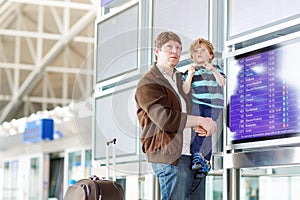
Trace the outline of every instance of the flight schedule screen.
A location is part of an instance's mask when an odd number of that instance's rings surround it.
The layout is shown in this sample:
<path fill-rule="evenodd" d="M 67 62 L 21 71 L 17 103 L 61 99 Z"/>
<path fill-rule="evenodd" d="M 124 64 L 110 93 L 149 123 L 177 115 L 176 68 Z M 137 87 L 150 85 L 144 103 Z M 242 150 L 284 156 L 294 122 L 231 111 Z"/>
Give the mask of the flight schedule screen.
<path fill-rule="evenodd" d="M 300 64 L 297 52 L 300 47 L 299 43 L 289 45 L 273 47 L 234 58 L 229 61 L 228 70 L 228 76 L 229 106 L 229 126 L 230 130 L 229 139 L 231 143 L 235 143 L 257 141 L 268 139 L 287 137 L 300 133 L 300 86 Z"/>

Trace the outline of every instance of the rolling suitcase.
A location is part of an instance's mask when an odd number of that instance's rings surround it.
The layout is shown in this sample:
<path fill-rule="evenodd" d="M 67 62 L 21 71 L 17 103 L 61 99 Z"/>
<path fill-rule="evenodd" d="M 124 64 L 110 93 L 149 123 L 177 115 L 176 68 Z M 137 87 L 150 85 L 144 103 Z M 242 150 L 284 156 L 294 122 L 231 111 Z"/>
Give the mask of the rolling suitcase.
<path fill-rule="evenodd" d="M 125 200 L 124 193 L 122 186 L 115 181 L 115 168 L 113 170 L 113 180 L 109 180 L 109 162 L 108 149 L 110 144 L 112 144 L 113 163 L 113 167 L 115 167 L 115 154 L 114 146 L 116 143 L 116 138 L 111 141 L 107 141 L 106 152 L 106 179 L 100 179 L 96 176 L 92 176 L 86 179 L 82 179 L 78 181 L 73 185 L 69 186 L 64 197 L 64 200 Z"/>

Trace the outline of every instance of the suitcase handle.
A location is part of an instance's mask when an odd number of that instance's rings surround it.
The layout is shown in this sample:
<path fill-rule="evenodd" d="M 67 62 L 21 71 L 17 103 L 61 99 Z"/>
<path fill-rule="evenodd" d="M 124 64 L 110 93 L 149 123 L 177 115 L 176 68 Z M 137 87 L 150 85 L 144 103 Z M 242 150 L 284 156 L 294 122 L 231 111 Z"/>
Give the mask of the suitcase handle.
<path fill-rule="evenodd" d="M 116 176 L 115 172 L 116 166 L 116 159 L 115 146 L 117 139 L 115 138 L 111 140 L 106 142 L 106 179 L 109 179 L 109 145 L 112 144 L 112 157 L 113 161 L 112 162 L 113 165 L 112 170 L 112 174 L 113 172 L 112 177 L 113 181 L 116 181 Z"/>
<path fill-rule="evenodd" d="M 108 147 L 109 145 L 110 144 L 116 144 L 116 138 L 112 139 L 114 140 L 108 141 L 106 143 Z"/>
<path fill-rule="evenodd" d="M 96 180 L 100 180 L 100 178 L 98 176 L 94 175 L 93 175 L 89 177 L 89 179 L 95 181 Z"/>

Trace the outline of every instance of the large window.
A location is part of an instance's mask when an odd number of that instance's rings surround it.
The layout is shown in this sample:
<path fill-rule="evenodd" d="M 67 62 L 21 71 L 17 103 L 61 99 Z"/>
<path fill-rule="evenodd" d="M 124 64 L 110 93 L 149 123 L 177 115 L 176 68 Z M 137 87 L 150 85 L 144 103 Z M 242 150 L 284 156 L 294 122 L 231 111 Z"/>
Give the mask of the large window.
<path fill-rule="evenodd" d="M 97 24 L 96 60 L 96 82 L 98 83 L 132 71 L 138 69 L 138 39 L 139 17 L 138 19 L 139 11 L 139 4 L 129 5 L 127 8 L 115 13 L 110 16 L 104 16 Z"/>
<path fill-rule="evenodd" d="M 106 142 L 111 140 L 115 138 L 117 139 L 116 152 L 116 156 L 132 155 L 137 153 L 137 132 L 138 128 L 136 114 L 136 108 L 134 98 L 135 88 L 135 84 L 134 87 L 130 87 L 124 90 L 119 91 L 111 93 L 107 95 L 101 96 L 96 98 L 95 102 L 94 135 L 94 153 L 95 159 L 104 159 L 106 150 Z"/>
<path fill-rule="evenodd" d="M 153 10 L 154 8 L 153 17 L 153 25 L 154 29 L 153 31 L 154 37 L 163 30 L 166 31 L 173 31 L 181 36 L 182 41 L 183 45 L 183 53 L 188 50 L 190 43 L 198 37 L 202 37 L 208 39 L 209 15 L 209 5 L 208 0 L 193 0 L 185 1 L 163 0 L 165 1 L 158 0 L 154 0 Z"/>
<path fill-rule="evenodd" d="M 229 39 L 231 38 L 261 29 L 265 27 L 269 27 L 280 21 L 295 17 L 296 15 L 300 13 L 300 1 L 290 0 L 280 0 L 282 1 L 266 0 L 263 1 L 259 0 L 242 0 L 236 1 L 232 0 L 228 0 L 228 35 Z"/>
<path fill-rule="evenodd" d="M 16 160 L 12 161 L 8 161 L 4 163 L 4 167 L 3 188 L 1 188 L 3 192 L 3 199 L 18 199 L 20 191 L 18 185 L 19 177 L 18 179 L 19 162 Z"/>
<path fill-rule="evenodd" d="M 40 190 L 39 186 L 41 178 L 41 173 L 40 158 L 36 157 L 34 158 L 30 158 L 30 162 L 29 177 L 29 192 L 30 200 L 37 200 L 42 198 L 41 193 L 40 195 Z"/>

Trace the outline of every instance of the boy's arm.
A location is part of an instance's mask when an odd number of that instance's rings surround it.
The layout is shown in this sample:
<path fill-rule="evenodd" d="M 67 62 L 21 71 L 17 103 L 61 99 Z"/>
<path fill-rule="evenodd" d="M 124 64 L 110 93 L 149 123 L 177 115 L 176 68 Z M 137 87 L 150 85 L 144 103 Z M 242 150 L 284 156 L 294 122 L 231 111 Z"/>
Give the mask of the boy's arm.
<path fill-rule="evenodd" d="M 206 63 L 205 66 L 205 68 L 211 71 L 216 79 L 216 80 L 219 85 L 220 86 L 224 86 L 226 83 L 226 78 L 221 74 L 219 72 L 211 63 Z"/>
<path fill-rule="evenodd" d="M 185 94 L 188 94 L 190 92 L 192 79 L 195 71 L 195 68 L 193 66 L 190 66 L 189 70 L 188 68 L 188 74 L 186 79 L 183 83 L 183 84 L 182 88 Z"/>
<path fill-rule="evenodd" d="M 217 69 L 213 67 L 211 71 L 215 77 L 217 82 L 219 85 L 220 86 L 224 86 L 226 83 L 226 78 L 222 75 L 221 75 Z"/>

